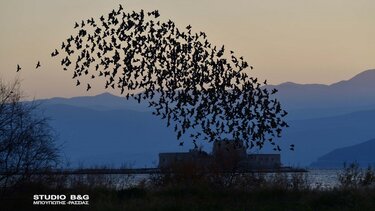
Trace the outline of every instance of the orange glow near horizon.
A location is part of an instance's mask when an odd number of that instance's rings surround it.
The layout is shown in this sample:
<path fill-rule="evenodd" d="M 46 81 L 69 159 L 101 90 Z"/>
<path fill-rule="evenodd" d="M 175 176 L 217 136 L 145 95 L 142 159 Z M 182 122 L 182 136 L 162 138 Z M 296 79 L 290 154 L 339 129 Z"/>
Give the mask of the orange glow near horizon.
<path fill-rule="evenodd" d="M 218 45 L 224 44 L 228 50 L 233 49 L 237 55 L 243 55 L 246 60 L 255 67 L 251 74 L 262 79 L 267 79 L 271 85 L 289 81 L 300 83 L 321 83 L 328 84 L 348 79 L 365 70 L 375 68 L 375 1 L 367 0 L 325 0 L 307 1 L 289 0 L 285 1 L 271 0 L 253 0 L 217 1 L 199 0 L 187 1 L 159 0 L 107 1 L 93 0 L 63 1 L 35 0 L 0 1 L 0 78 L 5 81 L 20 77 L 23 83 L 22 87 L 29 97 L 43 98 L 58 96 L 66 97 L 84 95 L 93 95 L 106 91 L 100 82 L 94 83 L 91 91 L 87 93 L 84 87 L 75 88 L 75 81 L 71 80 L 71 72 L 63 72 L 58 62 L 50 57 L 50 52 L 61 45 L 61 41 L 65 40 L 73 31 L 74 22 L 92 17 L 97 18 L 122 4 L 127 11 L 143 9 L 147 11 L 158 9 L 163 20 L 171 19 L 181 28 L 189 24 L 193 25 L 193 31 L 206 31 L 209 40 Z M 42 63 L 42 70 L 35 70 L 35 64 L 39 59 Z M 23 68 L 20 74 L 16 74 L 17 63 Z"/>

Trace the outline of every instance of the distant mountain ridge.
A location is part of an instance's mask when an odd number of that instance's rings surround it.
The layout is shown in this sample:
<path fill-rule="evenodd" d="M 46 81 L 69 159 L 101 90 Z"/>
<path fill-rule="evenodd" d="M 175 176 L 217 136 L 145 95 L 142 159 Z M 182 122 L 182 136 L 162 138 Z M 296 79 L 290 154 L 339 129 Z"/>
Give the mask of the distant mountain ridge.
<path fill-rule="evenodd" d="M 360 73 L 348 80 L 341 81 L 330 85 L 318 84 L 300 84 L 288 82 L 277 85 L 268 85 L 264 87 L 271 89 L 275 88 L 279 90 L 275 97 L 279 99 L 285 109 L 289 112 L 288 119 L 300 119 L 315 118 L 339 115 L 353 112 L 361 110 L 369 110 L 375 108 L 375 69 L 371 69 Z M 114 109 L 126 109 L 138 111 L 150 111 L 146 102 L 139 103 L 133 99 L 126 100 L 124 96 L 119 97 L 108 93 L 104 93 L 96 96 L 87 96 L 68 98 L 59 98 L 59 97 L 37 100 L 40 102 L 50 104 L 63 104 L 75 106 L 86 107 L 99 110 Z"/>
<path fill-rule="evenodd" d="M 329 86 L 336 87 L 346 87 L 350 86 L 353 87 L 353 86 L 366 88 L 369 87 L 373 89 L 374 89 L 375 71 L 375 69 L 371 69 L 364 71 L 351 78 L 351 79 L 338 82 L 331 85 Z M 356 90 L 359 91 L 364 91 L 362 90 Z"/>
<path fill-rule="evenodd" d="M 44 104 L 52 105 L 56 105 L 61 104 L 74 106 L 81 107 L 88 107 L 92 109 L 101 110 L 122 109 L 126 109 L 138 111 L 149 111 L 145 102 L 138 103 L 136 100 L 130 98 L 128 100 L 123 96 L 121 97 L 113 95 L 107 92 L 101 94 L 94 96 L 84 96 L 68 98 L 54 97 L 55 98 L 37 100 L 37 102 L 40 102 Z"/>
<path fill-rule="evenodd" d="M 354 162 L 359 164 L 360 166 L 365 167 L 371 166 L 375 168 L 375 138 L 362 143 L 354 145 L 336 149 L 318 158 L 316 162 L 312 163 L 310 166 L 314 168 L 339 168 L 343 167 L 344 163 L 349 164 Z"/>
<path fill-rule="evenodd" d="M 373 123 L 375 118 L 375 109 L 371 110 L 359 111 L 347 114 L 327 117 L 298 120 L 293 120 L 289 121 L 290 128 L 287 128 L 279 142 L 284 143 L 282 147 L 288 149 L 287 144 L 294 143 L 296 147 L 294 152 L 286 151 L 282 152 L 283 157 L 285 162 L 290 162 L 290 164 L 294 164 L 297 162 L 302 165 L 308 165 L 313 162 L 319 157 L 337 148 L 361 143 L 364 140 L 372 139 L 375 135 L 375 127 Z"/>
<path fill-rule="evenodd" d="M 132 164 L 139 167 L 150 166 L 157 162 L 159 152 L 188 150 L 192 145 L 188 141 L 184 147 L 179 146 L 174 134 L 171 128 L 167 128 L 165 123 L 148 112 L 142 112 L 122 109 L 104 110 L 98 110 L 82 107 L 60 104 L 47 105 L 43 104 L 41 106 L 46 116 L 50 117 L 50 124 L 54 128 L 58 138 L 58 144 L 62 146 L 62 151 L 65 158 L 74 166 L 82 165 L 86 166 L 101 165 L 108 165 L 119 166 L 123 164 Z"/>
<path fill-rule="evenodd" d="M 286 109 L 291 111 L 288 118 L 293 119 L 302 119 L 306 118 L 331 116 L 354 112 L 360 110 L 366 110 L 375 108 L 375 69 L 371 69 L 360 73 L 352 78 L 348 80 L 341 81 L 330 85 L 316 84 L 300 84 L 289 82 L 283 83 L 279 85 L 270 85 L 266 88 L 275 88 L 280 91 L 274 96 L 278 98 Z"/>
<path fill-rule="evenodd" d="M 55 98 L 39 100 L 47 116 L 51 117 L 51 123 L 60 137 L 60 142 L 65 144 L 64 153 L 73 163 L 82 162 L 89 164 L 120 164 L 126 162 L 134 162 L 140 167 L 157 162 L 159 152 L 176 151 L 185 151 L 189 149 L 190 139 L 185 137 L 184 140 L 187 146 L 179 147 L 173 130 L 167 128 L 165 122 L 152 115 L 145 103 L 138 104 L 135 100 L 127 100 L 123 97 L 114 96 L 108 93 L 104 93 L 96 96 L 88 96 L 69 98 Z M 289 112 L 288 121 L 290 128 L 286 129 L 280 142 L 283 147 L 282 160 L 284 164 L 306 166 L 315 161 L 320 157 L 337 148 L 358 144 L 363 140 L 369 140 L 375 137 L 375 128 L 373 122 L 375 118 L 375 70 L 368 70 L 346 81 L 342 81 L 331 85 L 322 85 L 316 84 L 304 85 L 292 83 L 284 83 L 277 86 L 267 86 L 279 89 L 277 96 L 285 109 Z M 210 152 L 210 145 L 202 141 L 206 151 Z M 292 143 L 296 145 L 294 152 L 287 150 Z M 262 152 L 274 152 L 266 147 Z"/>

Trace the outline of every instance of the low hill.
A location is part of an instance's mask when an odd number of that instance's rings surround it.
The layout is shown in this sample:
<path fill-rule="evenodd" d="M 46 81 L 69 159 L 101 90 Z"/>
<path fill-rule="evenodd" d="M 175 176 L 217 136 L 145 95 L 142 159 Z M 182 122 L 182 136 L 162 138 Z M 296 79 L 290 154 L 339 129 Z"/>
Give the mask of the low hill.
<path fill-rule="evenodd" d="M 311 167 L 316 168 L 342 168 L 344 163 L 350 163 L 357 162 L 360 166 L 364 167 L 371 166 L 375 166 L 375 139 L 373 139 L 368 141 L 358 144 L 346 147 L 336 149 L 324 155 L 317 159 L 317 161 L 311 164 Z"/>
<path fill-rule="evenodd" d="M 308 165 L 319 157 L 335 149 L 351 145 L 358 144 L 363 140 L 367 140 L 372 139 L 375 135 L 375 129 L 373 123 L 375 116 L 375 110 L 366 110 L 343 115 L 321 118 L 298 120 L 293 120 L 289 121 L 290 127 L 285 130 L 281 139 L 279 140 L 284 149 L 288 149 L 288 144 L 296 144 L 295 151 L 284 150 L 282 153 L 282 159 L 285 164 L 292 165 Z"/>

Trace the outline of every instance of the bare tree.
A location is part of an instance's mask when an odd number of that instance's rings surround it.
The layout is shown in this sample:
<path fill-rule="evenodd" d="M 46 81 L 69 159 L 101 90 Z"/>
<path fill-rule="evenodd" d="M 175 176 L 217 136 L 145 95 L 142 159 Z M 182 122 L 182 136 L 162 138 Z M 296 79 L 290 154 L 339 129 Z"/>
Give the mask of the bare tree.
<path fill-rule="evenodd" d="M 20 89 L 20 83 L 17 79 L 14 83 L 6 84 L 0 81 L 0 187 L 4 188 L 18 183 L 30 181 L 35 173 L 55 167 L 59 160 L 58 151 L 55 145 L 55 137 L 52 129 L 48 124 L 47 119 L 38 112 L 38 106 L 32 102 L 25 103 L 21 102 L 22 96 Z"/>

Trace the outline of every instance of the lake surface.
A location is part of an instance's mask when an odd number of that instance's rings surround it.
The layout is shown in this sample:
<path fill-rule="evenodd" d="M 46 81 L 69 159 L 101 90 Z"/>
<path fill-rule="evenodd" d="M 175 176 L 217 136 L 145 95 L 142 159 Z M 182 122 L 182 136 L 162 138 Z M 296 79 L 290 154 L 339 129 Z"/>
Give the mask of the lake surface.
<path fill-rule="evenodd" d="M 307 176 L 307 180 L 310 187 L 315 188 L 320 188 L 327 189 L 336 187 L 339 185 L 338 176 L 338 174 L 343 170 L 333 169 L 308 169 Z"/>
<path fill-rule="evenodd" d="M 312 188 L 330 189 L 339 186 L 338 175 L 342 170 L 336 169 L 308 169 L 308 172 L 302 173 L 306 175 L 306 179 L 309 186 Z M 136 175 L 134 180 L 138 182 L 143 179 L 147 179 L 149 175 L 143 175 Z M 290 175 L 294 173 L 286 173 Z M 268 174 L 273 174 L 271 173 L 265 173 Z"/>
<path fill-rule="evenodd" d="M 308 169 L 307 168 L 308 172 L 300 172 L 296 174 L 302 174 L 302 178 L 306 180 L 310 188 L 315 189 L 315 188 L 322 189 L 330 189 L 339 186 L 338 175 L 343 170 L 337 169 Z M 149 180 L 151 175 L 149 174 L 106 174 L 100 175 L 102 174 L 87 175 L 83 175 L 72 175 L 71 178 L 79 178 L 83 176 L 88 178 L 92 177 L 97 179 L 98 177 L 102 177 L 102 180 L 106 181 L 105 177 L 106 178 L 112 178 L 107 181 L 112 181 L 112 184 L 119 188 L 119 189 L 128 187 L 139 184 L 140 182 Z M 275 176 L 275 173 L 261 173 L 267 178 L 272 178 L 272 176 Z M 291 179 L 294 173 L 282 173 L 286 174 L 287 178 Z"/>

